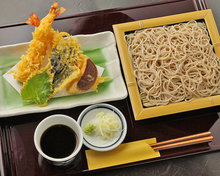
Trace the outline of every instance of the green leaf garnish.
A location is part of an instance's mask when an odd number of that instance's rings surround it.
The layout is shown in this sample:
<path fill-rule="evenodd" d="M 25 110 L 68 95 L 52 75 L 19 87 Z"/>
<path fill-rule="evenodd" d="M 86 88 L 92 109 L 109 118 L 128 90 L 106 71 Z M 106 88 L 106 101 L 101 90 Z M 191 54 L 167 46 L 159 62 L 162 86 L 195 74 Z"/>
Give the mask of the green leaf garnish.
<path fill-rule="evenodd" d="M 51 79 L 48 74 L 46 69 L 45 71 L 30 78 L 29 78 L 21 90 L 21 95 L 24 100 L 30 100 L 34 102 L 39 105 L 43 106 L 46 105 L 53 91 L 51 84 Z"/>

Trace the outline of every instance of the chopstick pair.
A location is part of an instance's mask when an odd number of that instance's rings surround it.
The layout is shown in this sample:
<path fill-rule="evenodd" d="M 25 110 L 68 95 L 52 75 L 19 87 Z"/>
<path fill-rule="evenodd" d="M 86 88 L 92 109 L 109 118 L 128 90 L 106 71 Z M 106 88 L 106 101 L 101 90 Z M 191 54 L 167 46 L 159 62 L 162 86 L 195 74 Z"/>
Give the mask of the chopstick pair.
<path fill-rule="evenodd" d="M 211 142 L 213 139 L 213 135 L 212 137 L 211 132 L 205 132 L 201 133 L 184 137 L 173 139 L 157 143 L 151 144 L 149 145 L 155 150 L 162 150 L 174 148 L 186 146 L 197 144 L 208 142 Z"/>

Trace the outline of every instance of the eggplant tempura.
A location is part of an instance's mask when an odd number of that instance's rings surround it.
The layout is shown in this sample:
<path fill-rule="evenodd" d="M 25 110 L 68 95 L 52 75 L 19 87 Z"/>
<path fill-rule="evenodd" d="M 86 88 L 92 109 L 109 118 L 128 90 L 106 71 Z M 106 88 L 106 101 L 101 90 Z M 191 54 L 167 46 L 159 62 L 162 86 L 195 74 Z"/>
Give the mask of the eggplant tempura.
<path fill-rule="evenodd" d="M 58 10 L 58 4 L 56 1 L 51 7 L 49 14 L 40 21 L 36 15 L 37 14 L 32 13 L 26 23 L 37 27 L 36 28 L 33 34 L 33 39 L 26 54 L 21 56 L 21 61 L 17 65 L 17 70 L 12 71 L 14 74 L 14 78 L 23 83 L 23 86 L 21 90 L 21 95 L 24 100 L 29 100 L 33 101 L 41 106 L 45 106 L 50 98 L 51 98 L 58 92 L 64 89 L 70 94 L 81 93 L 90 90 L 97 90 L 97 86 L 104 81 L 104 78 L 98 76 L 97 69 L 94 64 L 86 55 L 82 54 L 81 47 L 76 38 L 72 37 L 68 33 L 56 31 L 52 28 L 52 24 L 55 18 L 64 12 L 66 8 L 60 7 Z"/>

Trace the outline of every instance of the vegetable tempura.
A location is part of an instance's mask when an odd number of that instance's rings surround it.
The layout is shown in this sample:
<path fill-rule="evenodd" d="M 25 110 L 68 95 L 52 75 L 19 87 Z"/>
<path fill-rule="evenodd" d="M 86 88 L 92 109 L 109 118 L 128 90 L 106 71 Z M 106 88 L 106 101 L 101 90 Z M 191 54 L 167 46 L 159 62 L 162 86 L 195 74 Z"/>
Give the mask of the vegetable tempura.
<path fill-rule="evenodd" d="M 52 28 L 52 24 L 55 18 L 64 12 L 66 8 L 60 7 L 58 10 L 58 4 L 56 1 L 51 7 L 49 14 L 40 21 L 36 14 L 32 13 L 26 23 L 32 25 L 37 26 L 33 34 L 33 39 L 30 43 L 29 48 L 26 54 L 21 56 L 21 61 L 17 65 L 17 70 L 13 70 L 14 78 L 24 84 L 21 90 L 21 95 L 24 100 L 29 100 L 33 101 L 41 106 L 47 105 L 48 100 L 54 96 L 58 92 L 64 89 L 71 94 L 81 93 L 90 90 L 97 90 L 97 86 L 104 81 L 105 78 L 98 76 L 97 69 L 94 63 L 86 55 L 82 54 L 81 47 L 77 39 L 65 32 L 56 31 Z"/>

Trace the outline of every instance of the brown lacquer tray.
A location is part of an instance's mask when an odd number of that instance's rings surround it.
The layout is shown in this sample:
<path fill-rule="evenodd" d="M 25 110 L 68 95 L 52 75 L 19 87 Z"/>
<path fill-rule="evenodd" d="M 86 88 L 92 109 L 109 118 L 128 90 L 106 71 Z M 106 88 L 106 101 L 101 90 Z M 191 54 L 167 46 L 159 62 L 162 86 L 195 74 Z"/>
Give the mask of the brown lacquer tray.
<path fill-rule="evenodd" d="M 124 142 L 128 142 L 155 137 L 160 141 L 166 140 L 189 135 L 207 131 L 211 131 L 214 138 L 213 142 L 209 143 L 199 144 L 160 152 L 161 157 L 112 167 L 104 168 L 92 171 L 88 169 L 85 153 L 86 148 L 85 145 L 71 166 L 59 168 L 49 164 L 39 156 L 37 151 L 34 146 L 33 135 L 36 127 L 40 121 L 50 115 L 58 113 L 68 115 L 77 120 L 79 115 L 86 106 L 82 106 L 63 110 L 57 110 L 40 113 L 34 113 L 4 118 L 0 119 L 1 124 L 0 133 L 0 137 L 1 141 L 0 146 L 1 157 L 0 161 L 1 167 L 1 172 L 6 175 L 19 176 L 35 176 L 45 175 L 50 176 L 54 175 L 58 176 L 62 175 L 87 174 L 119 168 L 131 166 L 173 158 L 211 151 L 220 150 L 220 121 L 217 112 L 218 107 L 214 107 L 198 110 L 148 119 L 135 122 L 129 98 L 118 101 L 106 102 L 115 106 L 123 113 L 126 118 L 128 126 L 128 132 Z M 57 19 L 54 24 L 54 28 L 59 30 L 68 32 L 73 35 L 78 34 L 90 34 L 105 31 L 112 31 L 112 25 L 124 22 L 128 22 L 138 20 L 199 10 L 207 9 L 205 1 L 181 0 L 168 0 L 147 4 L 143 4 L 139 6 L 119 8 L 86 13 Z M 7 36 L 7 39 L 1 38 L 0 45 L 5 45 L 30 41 L 31 37 L 30 31 L 34 29 L 24 24 L 15 24 L 10 26 L 4 26 L 0 27 L 0 32 L 1 36 Z"/>

